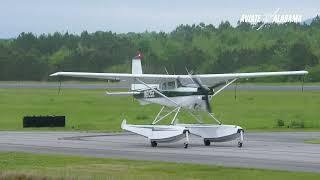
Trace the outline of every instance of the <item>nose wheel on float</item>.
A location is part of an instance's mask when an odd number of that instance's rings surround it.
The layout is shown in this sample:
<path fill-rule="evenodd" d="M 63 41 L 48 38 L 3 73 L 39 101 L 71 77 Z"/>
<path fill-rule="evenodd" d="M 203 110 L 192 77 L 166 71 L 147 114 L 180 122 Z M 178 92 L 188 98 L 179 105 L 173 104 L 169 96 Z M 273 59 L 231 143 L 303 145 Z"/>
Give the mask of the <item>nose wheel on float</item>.
<path fill-rule="evenodd" d="M 189 132 L 187 129 L 185 132 L 186 140 L 186 142 L 184 144 L 184 148 L 187 149 L 188 148 L 189 140 Z"/>
<path fill-rule="evenodd" d="M 206 146 L 210 146 L 211 143 L 210 140 L 204 139 L 204 145 Z"/>
<path fill-rule="evenodd" d="M 240 149 L 243 145 L 244 136 L 244 132 L 242 128 L 240 131 L 239 129 L 240 133 L 239 131 L 240 135 L 240 140 L 238 142 L 238 146 Z"/>
<path fill-rule="evenodd" d="M 151 147 L 157 147 L 157 142 L 155 141 L 151 141 Z"/>

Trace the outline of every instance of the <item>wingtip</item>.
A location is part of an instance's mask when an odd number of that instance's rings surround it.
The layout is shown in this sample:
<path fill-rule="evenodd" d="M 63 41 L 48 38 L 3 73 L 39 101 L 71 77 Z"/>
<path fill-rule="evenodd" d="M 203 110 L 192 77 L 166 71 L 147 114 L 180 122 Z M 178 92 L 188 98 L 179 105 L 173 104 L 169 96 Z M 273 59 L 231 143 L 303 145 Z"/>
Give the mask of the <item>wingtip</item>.
<path fill-rule="evenodd" d="M 305 75 L 309 73 L 308 71 L 304 70 L 299 70 L 301 71 L 297 71 L 302 75 Z"/>
<path fill-rule="evenodd" d="M 57 73 L 54 73 L 48 76 L 52 77 L 60 75 L 59 74 L 59 72 L 55 72 Z"/>

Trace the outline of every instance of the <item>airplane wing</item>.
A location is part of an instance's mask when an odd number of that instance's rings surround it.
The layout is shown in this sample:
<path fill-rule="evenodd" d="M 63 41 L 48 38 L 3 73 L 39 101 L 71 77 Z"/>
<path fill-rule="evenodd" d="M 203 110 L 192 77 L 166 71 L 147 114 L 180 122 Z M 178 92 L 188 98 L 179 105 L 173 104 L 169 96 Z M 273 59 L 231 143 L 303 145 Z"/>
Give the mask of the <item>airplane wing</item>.
<path fill-rule="evenodd" d="M 139 78 L 141 80 L 147 83 L 153 83 L 157 82 L 162 81 L 165 79 L 169 79 L 174 80 L 178 78 L 180 76 L 175 75 L 171 75 L 153 74 L 138 74 L 118 73 L 98 73 L 80 72 L 59 72 L 49 75 L 52 76 L 64 76 L 68 77 L 87 78 L 102 79 L 113 80 L 129 82 L 130 83 L 135 82 L 135 79 Z"/>
<path fill-rule="evenodd" d="M 78 72 L 58 72 L 50 75 L 51 76 L 66 76 L 70 77 L 89 78 L 103 79 L 124 81 L 130 83 L 135 83 L 137 78 L 142 81 L 146 83 L 158 83 L 166 81 L 179 79 L 183 83 L 192 83 L 191 75 L 177 75 L 155 74 L 139 74 L 117 73 L 100 73 Z M 192 78 L 196 78 L 200 80 L 204 85 L 209 86 L 213 86 L 224 81 L 227 81 L 235 79 L 248 78 L 263 77 L 276 76 L 299 75 L 303 75 L 308 74 L 308 71 L 283 71 L 281 72 L 265 72 L 243 73 L 237 73 L 215 74 L 202 74 L 192 75 Z"/>
<path fill-rule="evenodd" d="M 213 86 L 224 81 L 229 81 L 235 79 L 241 79 L 254 78 L 261 77 L 280 76 L 299 75 L 303 75 L 308 74 L 308 71 L 282 71 L 278 72 L 263 72 L 243 73 L 237 73 L 217 74 L 202 74 L 194 76 L 197 77 L 201 80 L 201 82 L 204 84 L 208 86 Z"/>

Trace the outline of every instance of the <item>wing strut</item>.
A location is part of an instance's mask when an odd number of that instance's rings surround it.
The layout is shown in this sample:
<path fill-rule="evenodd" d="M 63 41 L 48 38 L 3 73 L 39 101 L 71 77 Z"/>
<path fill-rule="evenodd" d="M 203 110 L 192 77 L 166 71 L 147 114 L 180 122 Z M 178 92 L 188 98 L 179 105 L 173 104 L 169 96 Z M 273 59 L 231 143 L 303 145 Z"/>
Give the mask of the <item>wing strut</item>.
<path fill-rule="evenodd" d="M 171 122 L 171 125 L 175 124 L 176 118 L 181 108 L 182 107 L 177 107 L 176 113 L 175 113 L 174 117 Z"/>
<path fill-rule="evenodd" d="M 239 78 L 236 78 L 232 80 L 225 85 L 212 95 L 213 98 L 215 96 L 227 87 L 237 80 Z"/>
<path fill-rule="evenodd" d="M 160 110 L 152 123 L 153 124 L 157 123 L 157 121 L 160 115 L 165 107 L 166 106 L 162 106 L 161 110 Z"/>
<path fill-rule="evenodd" d="M 158 118 L 155 119 L 152 124 L 154 125 L 155 124 L 162 120 L 171 114 L 176 111 L 179 112 L 179 111 L 181 107 L 179 107 L 179 106 L 175 108 L 171 111 L 165 115 L 160 118 L 159 117 L 161 113 L 163 109 L 159 112 L 159 116 L 157 116 Z M 176 118 L 176 114 L 174 118 L 172 121 L 174 122 Z"/>
<path fill-rule="evenodd" d="M 220 125 L 222 124 L 217 118 L 216 119 L 212 113 L 208 113 L 210 116 L 211 117 Z"/>

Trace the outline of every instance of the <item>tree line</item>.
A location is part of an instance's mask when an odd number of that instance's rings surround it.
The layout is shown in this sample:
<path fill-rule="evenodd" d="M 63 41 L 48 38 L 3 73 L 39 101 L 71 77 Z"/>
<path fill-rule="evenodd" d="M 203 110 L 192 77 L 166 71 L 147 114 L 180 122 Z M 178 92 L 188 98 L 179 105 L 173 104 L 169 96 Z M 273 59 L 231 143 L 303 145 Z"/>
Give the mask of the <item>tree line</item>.
<path fill-rule="evenodd" d="M 186 68 L 196 73 L 220 73 L 266 71 L 301 70 L 307 70 L 311 73 L 306 77 L 306 81 L 320 81 L 320 19 L 317 15 L 310 24 L 287 23 L 283 24 L 267 24 L 258 31 L 260 24 L 254 25 L 243 22 L 239 22 L 234 28 L 227 20 L 216 27 L 211 24 L 178 25 L 172 32 L 151 32 L 118 34 L 110 31 L 99 31 L 91 33 L 85 31 L 80 34 L 59 33 L 35 35 L 29 32 L 22 32 L 17 38 L 4 40 L 0 40 L 0 81 L 32 80 L 41 81 L 50 80 L 49 74 L 58 71 L 107 72 L 125 72 L 130 73 L 131 65 L 131 59 L 138 50 L 144 53 L 143 66 L 144 73 L 166 73 L 166 69 L 170 74 L 186 74 Z M 275 77 L 271 78 L 259 79 L 259 81 L 297 81 L 299 77 Z"/>

